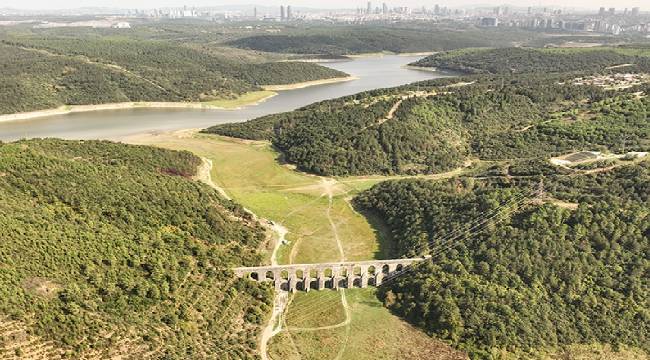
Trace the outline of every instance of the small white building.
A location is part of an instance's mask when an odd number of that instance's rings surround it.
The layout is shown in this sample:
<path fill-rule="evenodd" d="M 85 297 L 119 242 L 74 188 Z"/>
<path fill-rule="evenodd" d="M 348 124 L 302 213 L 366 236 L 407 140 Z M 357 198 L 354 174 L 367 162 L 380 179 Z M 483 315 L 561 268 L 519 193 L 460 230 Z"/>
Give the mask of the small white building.
<path fill-rule="evenodd" d="M 127 29 L 131 28 L 130 23 L 126 22 L 119 22 L 115 24 L 111 27 L 118 29 Z"/>

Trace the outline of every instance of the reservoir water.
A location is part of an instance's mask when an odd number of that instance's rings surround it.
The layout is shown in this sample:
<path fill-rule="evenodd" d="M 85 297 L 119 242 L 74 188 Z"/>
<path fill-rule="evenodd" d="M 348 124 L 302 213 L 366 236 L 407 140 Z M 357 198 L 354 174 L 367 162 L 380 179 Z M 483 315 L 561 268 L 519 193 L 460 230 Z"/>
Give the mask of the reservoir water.
<path fill-rule="evenodd" d="M 0 140 L 9 141 L 25 138 L 56 137 L 66 139 L 103 139 L 118 140 L 123 137 L 140 133 L 209 127 L 215 124 L 244 121 L 268 114 L 290 111 L 315 102 L 379 88 L 391 87 L 418 81 L 448 76 L 448 74 L 410 69 L 403 67 L 421 57 L 387 55 L 380 57 L 366 57 L 349 61 L 325 63 L 323 65 L 345 72 L 358 78 L 352 81 L 314 86 L 297 90 L 280 91 L 278 95 L 262 103 L 235 110 L 169 109 L 155 109 L 149 108 L 95 111 L 51 116 L 19 121 L 0 122 Z"/>

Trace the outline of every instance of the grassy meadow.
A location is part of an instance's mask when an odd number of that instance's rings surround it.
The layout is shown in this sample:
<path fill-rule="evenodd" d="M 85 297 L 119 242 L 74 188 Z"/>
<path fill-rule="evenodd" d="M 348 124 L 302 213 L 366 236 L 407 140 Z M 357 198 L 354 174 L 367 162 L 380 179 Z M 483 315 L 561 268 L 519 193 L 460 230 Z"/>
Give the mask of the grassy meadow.
<path fill-rule="evenodd" d="M 238 96 L 234 99 L 221 99 L 203 102 L 203 104 L 228 109 L 236 109 L 245 106 L 255 104 L 259 102 L 263 101 L 277 94 L 277 93 L 273 91 L 263 90 L 255 91 L 248 92 Z"/>
<path fill-rule="evenodd" d="M 319 330 L 301 329 L 292 328 L 292 320 L 307 323 L 314 328 L 332 325 L 332 317 L 339 317 L 340 305 L 329 300 L 330 295 L 314 292 L 296 294 L 294 303 L 301 306 L 290 306 L 286 319 L 289 327 L 270 341 L 269 354 L 272 359 L 340 359 L 344 360 L 397 359 L 439 359 L 443 360 L 466 359 L 463 353 L 452 349 L 444 343 L 431 338 L 391 314 L 376 297 L 374 288 L 345 290 L 351 320 L 349 325 Z M 314 311 L 311 317 L 305 315 L 304 308 Z"/>
<path fill-rule="evenodd" d="M 349 201 L 355 194 L 389 177 L 376 176 L 339 178 L 324 178 L 298 172 L 278 160 L 278 155 L 267 142 L 241 140 L 211 135 L 182 132 L 135 136 L 125 141 L 187 151 L 212 160 L 211 180 L 233 199 L 261 217 L 280 223 L 290 230 L 286 237 L 289 243 L 279 248 L 278 263 L 309 263 L 341 260 L 341 255 L 335 239 L 339 238 L 345 260 L 365 260 L 389 256 L 384 248 L 379 225 L 353 209 Z M 390 313 L 375 296 L 374 289 L 349 289 L 345 293 L 332 291 L 297 293 L 293 296 L 283 320 L 285 330 L 271 339 L 269 355 L 274 359 L 321 359 L 326 358 L 359 359 L 363 353 L 363 359 L 394 358 L 399 354 L 409 354 L 414 359 L 427 359 L 434 353 L 450 353 L 449 359 L 464 358 L 449 347 L 434 340 Z M 346 296 L 350 319 L 347 325 L 342 296 Z"/>
<path fill-rule="evenodd" d="M 140 135 L 126 141 L 188 151 L 211 160 L 213 164 L 211 172 L 212 181 L 236 201 L 260 216 L 281 224 L 289 230 L 286 238 L 289 242 L 279 248 L 278 263 L 307 263 L 337 261 L 341 258 L 336 239 L 340 240 L 345 260 L 384 258 L 390 257 L 389 244 L 391 240 L 378 219 L 358 213 L 348 201 L 357 194 L 377 183 L 407 176 L 374 176 L 325 178 L 298 172 L 293 167 L 283 164 L 269 142 L 243 140 L 185 131 L 181 132 Z M 411 326 L 393 314 L 377 299 L 374 288 L 337 291 L 323 291 L 299 292 L 290 296 L 290 302 L 282 319 L 283 330 L 269 341 L 269 356 L 273 359 L 433 359 L 467 359 L 465 354 Z M 560 349 L 548 349 L 537 355 L 539 359 L 576 358 L 615 359 L 641 359 L 642 353 L 635 349 L 618 349 L 618 352 L 604 346 L 584 344 Z M 471 172 L 484 165 L 478 162 L 467 168 L 461 168 L 442 174 L 415 177 L 431 179 L 441 179 Z M 494 356 L 505 359 L 516 359 L 518 354 L 503 352 Z"/>
<path fill-rule="evenodd" d="M 335 236 L 340 238 L 346 260 L 360 260 L 371 259 L 379 250 L 374 231 L 363 216 L 354 211 L 346 200 L 356 188 L 346 188 L 341 185 L 327 182 L 322 178 L 297 172 L 277 161 L 277 155 L 266 142 L 253 142 L 200 134 L 189 136 L 177 136 L 173 134 L 162 134 L 153 136 L 144 136 L 133 140 L 167 148 L 188 150 L 213 162 L 212 179 L 215 184 L 223 189 L 234 200 L 252 211 L 259 216 L 281 224 L 289 229 L 287 237 L 289 244 L 280 247 L 278 263 L 309 263 L 341 260 Z"/>

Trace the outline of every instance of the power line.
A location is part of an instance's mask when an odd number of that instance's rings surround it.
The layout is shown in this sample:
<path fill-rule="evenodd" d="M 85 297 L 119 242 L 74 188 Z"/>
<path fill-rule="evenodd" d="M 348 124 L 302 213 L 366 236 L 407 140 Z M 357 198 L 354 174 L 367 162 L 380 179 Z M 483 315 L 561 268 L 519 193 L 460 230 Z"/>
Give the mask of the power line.
<path fill-rule="evenodd" d="M 446 235 L 444 239 L 437 244 L 428 244 L 430 243 L 421 244 L 410 250 L 420 250 L 424 247 L 436 246 L 440 247 L 450 242 L 458 239 L 462 234 L 457 234 L 461 232 L 471 231 L 478 226 L 483 224 L 491 219 L 500 215 L 500 210 L 507 205 L 503 205 L 498 208 L 492 211 L 492 215 L 488 213 L 474 220 L 474 222 L 482 221 L 479 223 L 474 225 L 468 229 L 458 229 L 449 234 Z M 517 205 L 528 198 L 523 193 L 517 196 L 519 199 L 514 203 Z M 382 285 L 390 281 L 388 280 L 382 282 Z M 507 206 L 511 206 L 513 201 Z"/>
<path fill-rule="evenodd" d="M 400 271 L 396 272 L 392 274 L 386 279 L 382 281 L 381 286 L 383 286 L 395 280 L 401 276 L 405 274 L 410 272 L 415 269 L 413 266 L 421 262 L 418 262 L 407 266 Z M 314 307 L 322 305 L 324 301 L 318 301 L 309 306 L 307 309 L 301 307 L 301 311 L 309 313 L 307 310 L 313 309 Z M 442 249 L 435 253 L 431 258 L 432 259 L 441 254 L 445 251 L 452 248 L 461 243 L 452 244 L 445 249 Z M 310 315 L 306 315 L 294 320 L 303 320 Z M 456 240 L 452 238 L 451 240 Z"/>
<path fill-rule="evenodd" d="M 434 246 L 437 247 L 431 250 L 438 250 L 432 254 L 431 260 L 435 256 L 437 256 L 461 243 L 459 242 L 452 243 L 452 241 L 458 240 L 461 236 L 466 235 L 468 231 L 478 230 L 477 227 L 485 225 L 489 220 L 500 217 L 505 214 L 500 211 L 504 208 L 508 209 L 515 204 L 515 208 L 509 211 L 513 211 L 526 201 L 535 192 L 531 192 L 527 194 L 519 194 L 516 198 L 515 196 L 516 201 L 512 200 L 507 204 L 505 204 L 492 211 L 492 214 L 486 214 L 474 220 L 474 222 L 481 221 L 467 229 L 458 229 L 447 235 L 442 242 L 441 240 L 436 244 L 431 244 L 427 243 L 417 246 L 411 250 L 421 249 L 426 246 Z M 386 280 L 382 281 L 381 285 L 385 285 L 414 269 L 414 265 L 421 262 L 417 262 L 407 266 L 397 273 L 393 273 Z M 317 306 L 322 305 L 323 301 L 318 299 L 321 295 L 317 298 L 304 304 L 310 304 L 308 308 L 301 307 L 301 311 L 312 309 Z M 297 319 L 303 320 L 310 315 L 307 315 Z M 461 233 L 457 235 L 452 235 L 455 233 Z"/>

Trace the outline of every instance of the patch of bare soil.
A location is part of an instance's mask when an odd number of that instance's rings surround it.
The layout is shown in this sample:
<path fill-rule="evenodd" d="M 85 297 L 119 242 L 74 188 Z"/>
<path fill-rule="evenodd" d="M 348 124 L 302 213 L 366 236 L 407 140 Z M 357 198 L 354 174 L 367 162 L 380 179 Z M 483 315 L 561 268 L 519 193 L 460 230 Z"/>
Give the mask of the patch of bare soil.
<path fill-rule="evenodd" d="M 51 280 L 45 278 L 35 277 L 24 279 L 22 286 L 25 291 L 32 294 L 50 299 L 54 297 L 62 289 L 61 285 Z"/>
<path fill-rule="evenodd" d="M 101 350 L 90 349 L 81 353 L 75 353 L 70 349 L 61 344 L 43 338 L 34 334 L 28 321 L 12 320 L 7 317 L 0 317 L 0 360 L 47 360 L 78 359 L 91 360 L 108 359 L 112 360 L 123 359 L 150 359 L 154 354 L 148 354 L 149 346 L 142 344 L 137 337 L 126 336 L 120 340 L 115 341 L 110 348 Z M 107 339 L 112 334 L 107 334 Z"/>
<path fill-rule="evenodd" d="M 636 348 L 632 348 L 623 346 L 615 351 L 610 345 L 594 344 L 576 344 L 574 345 L 570 345 L 563 349 L 544 357 L 545 360 L 563 360 L 567 359 L 574 360 L 648 360 L 648 355 L 643 350 Z"/>
<path fill-rule="evenodd" d="M 7 360 L 27 359 L 28 360 L 54 360 L 63 359 L 66 350 L 58 346 L 53 341 L 46 341 L 39 337 L 30 334 L 25 323 L 7 318 L 0 318 L 0 359 Z"/>
<path fill-rule="evenodd" d="M 402 353 L 400 358 L 404 359 L 419 360 L 469 360 L 468 354 L 456 349 L 442 341 L 423 336 L 403 338 L 403 344 L 413 344 L 410 346 L 401 346 Z M 409 324 L 402 322 L 404 330 L 399 333 L 406 334 L 411 334 L 415 331 L 420 331 L 413 329 L 405 329 L 412 326 Z"/>
<path fill-rule="evenodd" d="M 576 210 L 579 206 L 581 204 L 577 203 L 567 202 L 565 201 L 553 198 L 545 198 L 543 199 L 534 199 L 530 202 L 533 204 L 538 205 L 548 204 L 552 204 L 561 208 L 567 209 L 570 210 Z"/>

